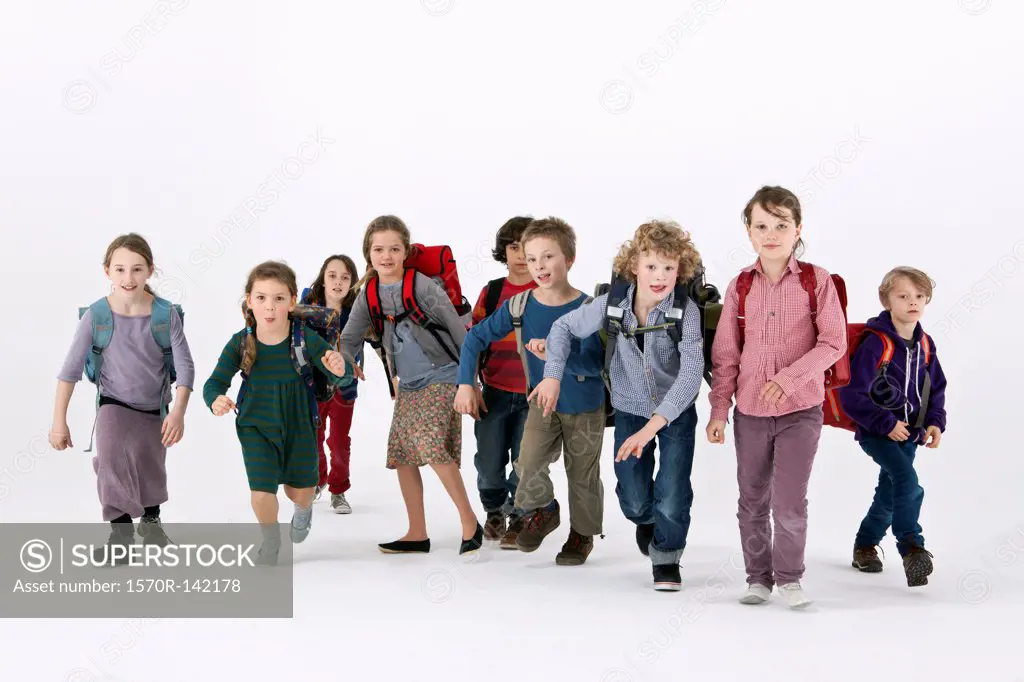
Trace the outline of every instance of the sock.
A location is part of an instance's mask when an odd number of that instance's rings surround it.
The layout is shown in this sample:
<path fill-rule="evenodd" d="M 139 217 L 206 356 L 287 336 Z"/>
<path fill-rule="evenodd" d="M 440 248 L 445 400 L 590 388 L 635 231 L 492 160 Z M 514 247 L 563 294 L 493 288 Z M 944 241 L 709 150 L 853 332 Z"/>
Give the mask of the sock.
<path fill-rule="evenodd" d="M 120 535 L 129 536 L 134 535 L 134 528 L 132 518 L 127 514 L 122 514 L 122 515 L 112 520 L 111 523 L 112 531 Z"/>
<path fill-rule="evenodd" d="M 155 506 L 144 507 L 144 516 L 152 518 L 159 518 L 160 512 L 160 505 L 153 505 Z"/>

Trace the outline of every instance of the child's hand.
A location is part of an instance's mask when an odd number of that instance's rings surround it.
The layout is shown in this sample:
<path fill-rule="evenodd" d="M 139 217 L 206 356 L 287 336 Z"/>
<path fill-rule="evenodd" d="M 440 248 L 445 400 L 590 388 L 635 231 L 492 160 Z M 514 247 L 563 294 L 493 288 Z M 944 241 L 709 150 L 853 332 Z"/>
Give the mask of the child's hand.
<path fill-rule="evenodd" d="M 546 339 L 531 339 L 525 346 L 526 349 L 543 361 L 546 361 Z"/>
<path fill-rule="evenodd" d="M 780 385 L 774 381 L 769 381 L 763 388 L 760 395 L 760 399 L 766 402 L 770 405 L 775 406 L 779 404 L 786 396 L 784 391 Z"/>
<path fill-rule="evenodd" d="M 545 418 L 555 411 L 560 391 L 560 381 L 553 378 L 545 378 L 531 393 L 528 397 L 528 403 L 533 401 L 535 396 L 538 401 L 538 405 L 543 411 Z"/>
<path fill-rule="evenodd" d="M 455 411 L 462 415 L 471 415 L 475 420 L 479 420 L 479 412 L 478 407 L 482 404 L 482 400 L 478 402 L 478 398 L 477 393 L 474 387 L 468 384 L 459 385 L 453 406 Z"/>
<path fill-rule="evenodd" d="M 353 374 L 356 379 L 360 381 L 365 381 L 365 375 L 362 368 L 358 364 L 354 363 L 352 365 L 353 370 Z"/>
<path fill-rule="evenodd" d="M 162 437 L 162 443 L 164 447 L 169 447 L 177 443 L 182 439 L 184 431 L 184 420 L 183 415 L 179 414 L 176 410 L 172 410 L 163 421 L 161 433 Z"/>
<path fill-rule="evenodd" d="M 60 451 L 73 446 L 72 440 L 70 434 L 69 429 L 66 423 L 53 425 L 49 433 L 49 443 L 51 447 L 58 451 Z"/>
<path fill-rule="evenodd" d="M 627 439 L 618 450 L 614 461 L 619 462 L 627 459 L 631 456 L 635 456 L 639 459 L 642 456 L 643 450 L 655 435 L 645 427 L 638 431 Z"/>
<path fill-rule="evenodd" d="M 910 434 L 907 428 L 907 423 L 899 420 L 896 425 L 888 435 L 891 440 L 902 442 L 907 440 Z"/>
<path fill-rule="evenodd" d="M 328 350 L 324 354 L 322 361 L 325 367 L 338 377 L 345 376 L 346 364 L 342 355 L 336 351 L 332 350 Z"/>
<path fill-rule="evenodd" d="M 725 444 L 725 432 L 726 422 L 722 420 L 710 420 L 706 428 L 706 434 L 709 442 L 712 443 Z"/>
<path fill-rule="evenodd" d="M 235 403 L 225 395 L 221 395 L 216 398 L 211 407 L 212 412 L 216 416 L 222 416 L 230 411 L 235 409 L 236 407 Z"/>
<path fill-rule="evenodd" d="M 933 425 L 928 427 L 926 431 L 924 446 L 930 448 L 937 448 L 940 443 L 942 435 L 941 431 L 938 427 Z"/>

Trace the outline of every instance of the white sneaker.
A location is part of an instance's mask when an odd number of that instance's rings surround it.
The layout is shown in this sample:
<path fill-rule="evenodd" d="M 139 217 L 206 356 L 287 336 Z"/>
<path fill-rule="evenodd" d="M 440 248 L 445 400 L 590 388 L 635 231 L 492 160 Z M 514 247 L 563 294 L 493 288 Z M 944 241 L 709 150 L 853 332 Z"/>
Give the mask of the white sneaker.
<path fill-rule="evenodd" d="M 805 594 L 799 582 L 793 583 L 783 584 L 778 586 L 779 592 L 791 608 L 797 609 L 804 608 L 813 602 Z"/>
<path fill-rule="evenodd" d="M 334 512 L 338 514 L 351 514 L 352 510 L 344 495 L 345 494 L 332 494 L 331 499 L 331 507 Z"/>
<path fill-rule="evenodd" d="M 748 585 L 746 591 L 740 599 L 741 604 L 753 605 L 765 603 L 770 598 L 771 590 L 767 587 L 758 583 Z"/>

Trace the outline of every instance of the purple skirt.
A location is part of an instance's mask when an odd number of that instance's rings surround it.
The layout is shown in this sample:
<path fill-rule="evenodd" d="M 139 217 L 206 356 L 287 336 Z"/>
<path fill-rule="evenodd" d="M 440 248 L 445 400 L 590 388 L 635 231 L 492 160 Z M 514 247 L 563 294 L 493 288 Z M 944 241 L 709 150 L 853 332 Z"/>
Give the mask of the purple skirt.
<path fill-rule="evenodd" d="M 167 501 L 166 450 L 161 441 L 162 418 L 158 415 L 148 414 L 117 405 L 106 404 L 99 407 L 96 429 L 96 455 L 93 459 L 93 467 L 97 477 L 97 488 L 104 521 L 110 521 L 124 514 L 136 519 L 142 517 L 145 507 L 158 505 Z"/>

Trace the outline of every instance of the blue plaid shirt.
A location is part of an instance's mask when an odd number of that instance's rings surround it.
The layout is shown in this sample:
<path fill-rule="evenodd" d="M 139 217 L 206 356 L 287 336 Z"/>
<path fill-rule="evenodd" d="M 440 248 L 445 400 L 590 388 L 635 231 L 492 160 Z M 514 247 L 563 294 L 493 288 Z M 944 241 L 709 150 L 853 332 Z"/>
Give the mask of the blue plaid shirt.
<path fill-rule="evenodd" d="M 616 351 L 610 367 L 611 402 L 614 409 L 650 419 L 656 413 L 671 423 L 692 405 L 698 396 L 704 368 L 703 347 L 699 311 L 694 301 L 687 301 L 683 318 L 681 341 L 676 348 L 665 329 L 644 333 L 644 348 L 642 352 L 634 338 L 619 334 L 616 339 Z M 607 307 L 607 293 L 560 318 L 554 323 L 546 340 L 546 357 L 544 377 L 561 380 L 573 337 L 584 338 L 598 331 L 604 326 Z M 624 331 L 633 332 L 639 327 L 632 303 L 636 285 L 631 283 L 621 304 L 624 312 L 621 324 Z M 674 303 L 671 293 L 650 311 L 645 327 L 664 323 Z"/>

